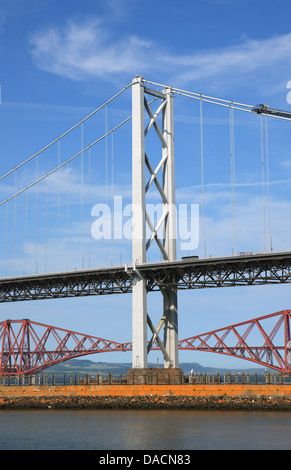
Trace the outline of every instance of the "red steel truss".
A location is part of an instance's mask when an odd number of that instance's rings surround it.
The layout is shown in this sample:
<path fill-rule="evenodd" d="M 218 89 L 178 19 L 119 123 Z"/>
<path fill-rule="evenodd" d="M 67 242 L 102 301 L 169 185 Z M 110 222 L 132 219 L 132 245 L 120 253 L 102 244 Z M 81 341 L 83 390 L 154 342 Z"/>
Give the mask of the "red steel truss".
<path fill-rule="evenodd" d="M 284 310 L 265 316 L 264 316 L 199 335 L 195 336 L 179 341 L 178 345 L 180 350 L 187 350 L 213 352 L 248 360 L 275 370 L 286 373 L 291 373 L 291 353 L 290 330 L 290 318 L 291 310 Z"/>
<path fill-rule="evenodd" d="M 0 375 L 33 374 L 53 365 L 69 359 L 91 354 L 112 351 L 122 351 L 131 350 L 131 344 L 123 343 L 119 343 L 58 328 L 27 320 L 8 320 L 0 323 L 0 344 L 1 350 Z"/>
<path fill-rule="evenodd" d="M 119 343 L 27 320 L 7 320 L 0 323 L 0 345 L 1 349 L 0 364 L 0 375 L 33 374 L 61 362 L 74 358 L 96 353 L 120 351 L 132 351 L 132 343 Z M 178 342 L 179 350 L 185 350 L 213 352 L 247 360 L 284 373 L 291 373 L 291 354 L 290 325 L 291 309 L 278 312 L 188 338 Z M 152 350 L 159 349 L 156 342 Z"/>

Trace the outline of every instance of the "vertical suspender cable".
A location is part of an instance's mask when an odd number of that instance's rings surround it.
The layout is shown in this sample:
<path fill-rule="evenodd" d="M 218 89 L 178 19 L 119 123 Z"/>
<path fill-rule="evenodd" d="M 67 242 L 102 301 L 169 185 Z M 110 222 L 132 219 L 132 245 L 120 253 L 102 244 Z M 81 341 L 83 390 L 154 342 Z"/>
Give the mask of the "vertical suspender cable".
<path fill-rule="evenodd" d="M 89 194 L 89 211 L 88 218 L 90 221 L 91 211 L 92 196 L 91 179 L 91 147 L 88 151 L 88 174 Z M 89 229 L 88 231 L 88 266 L 90 269 L 91 265 L 91 233 Z"/>
<path fill-rule="evenodd" d="M 36 188 L 35 195 L 35 264 L 36 274 L 38 274 L 38 188 Z M 38 179 L 38 155 L 36 158 L 36 179 Z"/>
<path fill-rule="evenodd" d="M 8 204 L 6 204 L 6 211 L 5 234 L 5 278 L 7 275 L 7 270 L 8 252 L 8 221 L 9 223 L 8 216 Z"/>
<path fill-rule="evenodd" d="M 68 272 L 69 251 L 69 234 L 68 236 L 69 228 L 69 178 L 67 178 L 66 189 L 66 268 Z M 69 169 L 68 171 L 68 176 L 69 174 Z"/>
<path fill-rule="evenodd" d="M 232 255 L 236 255 L 237 251 L 236 236 L 236 204 L 235 181 L 235 150 L 234 127 L 234 111 L 231 104 L 229 109 L 230 117 L 230 148 L 231 170 L 231 190 L 232 212 L 232 245 L 233 243 L 232 251 Z"/>
<path fill-rule="evenodd" d="M 60 177 L 61 179 L 60 170 L 61 172 L 60 168 L 57 173 L 57 189 L 58 187 L 57 203 L 58 207 L 57 212 L 58 228 L 57 226 L 57 270 L 60 271 Z M 58 142 L 58 166 L 60 166 L 60 162 L 61 158 L 60 153 L 61 155 L 60 143 L 60 139 Z"/>
<path fill-rule="evenodd" d="M 24 237 L 24 275 L 26 274 L 27 266 L 27 247 L 28 229 L 28 192 L 26 192 L 25 197 L 25 212 L 24 216 L 25 218 Z"/>
<path fill-rule="evenodd" d="M 264 149 L 263 128 L 263 117 L 264 116 L 260 115 L 261 131 L 261 162 L 262 182 L 262 193 L 263 213 L 263 226 L 264 246 L 264 251 L 266 251 L 266 226 L 265 207 L 265 177 L 264 172 L 265 174 L 264 163 Z"/>
<path fill-rule="evenodd" d="M 16 268 L 17 270 L 16 252 L 16 237 L 17 231 L 16 227 L 17 223 L 17 204 L 16 199 L 15 197 L 14 206 L 14 252 L 13 256 L 14 258 L 13 263 L 15 271 L 14 270 L 14 275 L 17 275 Z M 17 190 L 17 171 L 15 171 L 15 193 Z"/>
<path fill-rule="evenodd" d="M 112 133 L 111 136 L 111 180 L 112 200 L 112 204 L 113 208 L 112 213 L 114 209 L 114 133 Z M 113 230 L 111 234 L 112 246 L 112 263 L 114 266 L 114 237 L 113 232 L 114 234 Z"/>
<path fill-rule="evenodd" d="M 202 96 L 200 96 L 200 138 L 201 142 L 200 146 L 201 160 L 201 187 L 202 209 L 202 228 L 203 250 L 203 256 L 205 259 L 206 255 L 205 236 L 205 231 L 204 210 L 204 156 L 203 135 L 203 119 L 202 100 Z"/>
<path fill-rule="evenodd" d="M 266 156 L 266 169 L 267 189 L 267 204 L 268 224 L 268 229 L 269 247 L 270 251 L 272 251 L 272 247 L 271 226 L 270 205 L 270 191 L 269 170 L 269 154 L 268 135 L 268 131 L 267 116 L 264 117 L 265 121 L 265 136 Z"/>
<path fill-rule="evenodd" d="M 81 266 L 83 270 L 84 268 L 84 251 L 83 230 L 83 220 L 84 216 L 83 212 L 84 196 L 84 157 L 83 153 L 84 145 L 84 133 L 83 122 L 81 125 L 81 178 Z"/>
<path fill-rule="evenodd" d="M 108 136 L 106 136 L 105 141 L 105 189 L 106 205 L 108 205 Z M 105 107 L 105 134 L 107 134 L 108 130 L 108 113 L 107 104 Z M 108 266 L 108 244 L 107 235 L 105 240 L 106 262 L 106 266 Z"/>
<path fill-rule="evenodd" d="M 47 271 L 47 248 L 48 239 L 47 235 L 48 225 L 48 178 L 46 178 L 45 185 L 45 231 L 44 250 L 45 250 L 44 257 L 45 257 L 44 262 L 44 269 L 46 273 Z"/>

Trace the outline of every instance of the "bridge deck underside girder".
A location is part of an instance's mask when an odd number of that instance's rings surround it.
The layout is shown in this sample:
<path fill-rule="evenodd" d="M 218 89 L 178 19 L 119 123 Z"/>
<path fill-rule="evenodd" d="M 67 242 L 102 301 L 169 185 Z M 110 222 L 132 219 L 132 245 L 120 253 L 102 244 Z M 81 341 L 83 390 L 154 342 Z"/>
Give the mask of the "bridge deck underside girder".
<path fill-rule="evenodd" d="M 287 252 L 241 257 L 204 259 L 199 261 L 185 260 L 141 265 L 137 266 L 139 272 L 146 281 L 146 287 L 148 292 L 160 290 L 164 288 L 193 289 L 246 286 L 257 285 L 291 283 L 291 253 Z M 38 275 L 9 278 L 0 280 L 0 303 L 7 302 L 62 298 L 131 293 L 133 279 L 131 266 L 121 267 Z"/>

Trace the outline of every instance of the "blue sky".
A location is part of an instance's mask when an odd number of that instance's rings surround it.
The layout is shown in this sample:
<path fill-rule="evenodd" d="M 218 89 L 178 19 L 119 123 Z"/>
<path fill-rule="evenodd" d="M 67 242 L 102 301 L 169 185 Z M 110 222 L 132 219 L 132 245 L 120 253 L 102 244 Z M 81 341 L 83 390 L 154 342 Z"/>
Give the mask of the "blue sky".
<path fill-rule="evenodd" d="M 25 160 L 83 118 L 128 84 L 137 73 L 149 80 L 204 94 L 249 104 L 266 103 L 276 108 L 289 110 L 291 105 L 287 102 L 288 82 L 291 78 L 291 56 L 290 1 L 277 2 L 254 0 L 216 0 L 137 2 L 129 0 L 77 1 L 33 0 L 0 1 L 0 69 L 1 103 L 0 107 L 1 175 Z M 289 122 L 268 119 L 271 232 L 266 234 L 267 241 L 264 247 L 260 119 L 245 113 L 235 111 L 237 251 L 262 251 L 270 248 L 270 236 L 274 250 L 290 249 L 289 232 L 291 164 Z M 37 207 L 42 212 L 37 217 L 39 272 L 44 271 L 44 220 L 46 216 L 46 236 L 53 254 L 47 258 L 47 263 L 58 256 L 60 267 L 65 270 L 69 258 L 70 267 L 80 266 L 74 250 L 75 243 L 80 242 L 80 217 L 75 199 L 80 185 L 79 177 L 80 161 L 76 161 L 39 190 L 28 195 L 29 205 L 26 241 L 22 238 L 25 222 L 25 195 L 15 204 L 11 202 L 8 220 L 5 210 L 0 214 L 3 228 L 2 237 L 10 240 L 10 254 L 1 253 L 1 266 L 11 274 L 24 270 L 24 265 L 35 269 L 36 260 L 34 214 Z M 229 111 L 204 103 L 205 218 L 207 255 L 222 255 L 232 253 L 232 213 L 230 184 Z M 290 307 L 288 285 L 179 293 L 179 337 L 182 338 Z M 1 318 L 26 318 L 118 341 L 129 341 L 131 337 L 131 298 L 125 296 L 4 305 L 0 306 Z M 199 103 L 175 96 L 176 173 L 177 202 L 201 204 L 200 150 L 200 126 Z M 105 193 L 121 195 L 129 201 L 131 180 L 130 123 L 112 139 L 103 142 L 91 156 L 94 178 L 84 217 L 84 231 L 90 231 L 90 207 L 99 202 L 104 202 Z M 38 160 L 2 184 L 1 195 L 6 197 L 16 188 L 55 166 L 82 145 L 78 132 L 68 142 L 47 152 L 46 157 Z M 84 144 L 101 135 L 106 127 L 116 124 L 131 114 L 130 89 L 108 108 L 108 115 L 99 113 L 84 129 Z M 220 365 L 246 367 L 247 363 L 213 355 L 181 353 L 180 360 Z M 115 264 L 124 263 L 130 255 L 129 245 L 109 245 L 105 247 Z M 59 235 L 64 244 L 56 248 L 56 213 L 59 199 L 70 202 L 70 218 L 66 219 L 66 205 L 61 209 Z M 105 249 L 91 240 L 92 267 L 104 264 Z M 161 306 L 159 296 L 153 293 L 149 298 L 149 308 L 154 319 L 159 320 Z M 129 363 L 132 357 L 115 355 L 95 358 L 101 360 L 122 360 Z M 105 153 L 108 159 L 108 189 L 104 187 Z M 70 248 L 66 255 L 65 239 L 69 225 Z M 203 252 L 200 232 L 199 256 Z M 155 363 L 157 354 L 153 353 L 149 358 Z M 264 222 L 268 226 L 268 213 L 266 209 Z M 88 172 L 88 157 L 83 163 Z M 88 187 L 88 173 L 83 184 Z M 267 185 L 264 200 L 267 205 Z"/>

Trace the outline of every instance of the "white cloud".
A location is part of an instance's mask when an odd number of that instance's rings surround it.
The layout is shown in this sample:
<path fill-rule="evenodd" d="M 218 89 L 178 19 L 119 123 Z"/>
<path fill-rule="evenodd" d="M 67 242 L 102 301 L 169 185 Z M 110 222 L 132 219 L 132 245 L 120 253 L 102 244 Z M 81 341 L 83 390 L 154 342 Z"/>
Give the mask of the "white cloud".
<path fill-rule="evenodd" d="M 221 49 L 177 57 L 169 57 L 165 59 L 169 62 L 175 61 L 176 64 L 188 68 L 189 70 L 181 73 L 181 77 L 186 81 L 217 75 L 233 70 L 245 74 L 254 70 L 272 66 L 275 64 L 291 58 L 291 33 L 262 40 L 246 40 L 238 45 L 225 47 Z"/>
<path fill-rule="evenodd" d="M 66 76 L 76 80 L 93 77 L 105 77 L 111 74 L 129 73 L 133 74 L 147 67 L 148 62 L 147 53 L 151 47 L 151 43 L 132 35 L 114 41 L 110 33 L 103 28 L 99 20 L 95 19 L 79 24 L 69 21 L 64 29 L 51 28 L 34 34 L 30 40 L 31 50 L 32 56 L 37 66 L 42 69 L 62 76 Z"/>
<path fill-rule="evenodd" d="M 101 19 L 95 18 L 81 23 L 69 20 L 63 29 L 53 27 L 36 32 L 30 39 L 31 53 L 35 64 L 41 69 L 76 80 L 95 77 L 102 78 L 114 78 L 121 75 L 132 76 L 137 73 L 146 73 L 166 79 L 177 85 L 208 80 L 212 86 L 224 83 L 223 77 L 227 77 L 227 83 L 239 82 L 248 78 L 248 83 L 258 79 L 261 87 L 268 88 L 272 79 L 273 87 L 277 92 L 278 84 L 282 85 L 286 75 L 286 84 L 290 77 L 291 39 L 291 33 L 258 40 L 245 38 L 238 44 L 217 49 L 200 51 L 194 50 L 192 54 L 183 55 L 173 54 L 171 50 L 162 44 L 133 35 L 117 37 Z M 211 87 L 207 82 L 207 88 Z"/>

